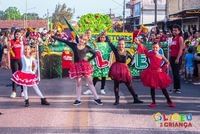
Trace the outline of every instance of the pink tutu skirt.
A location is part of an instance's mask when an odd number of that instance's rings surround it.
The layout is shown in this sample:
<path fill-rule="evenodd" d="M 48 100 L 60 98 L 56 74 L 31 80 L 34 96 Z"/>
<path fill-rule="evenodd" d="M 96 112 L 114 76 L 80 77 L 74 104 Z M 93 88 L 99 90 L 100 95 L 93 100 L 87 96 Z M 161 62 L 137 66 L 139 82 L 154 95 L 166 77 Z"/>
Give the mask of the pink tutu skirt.
<path fill-rule="evenodd" d="M 92 75 L 93 71 L 92 65 L 87 61 L 81 60 L 83 61 L 76 62 L 72 64 L 70 69 L 69 71 L 69 75 L 71 79 L 83 77 L 88 77 Z"/>
<path fill-rule="evenodd" d="M 17 84 L 19 85 L 26 86 L 30 87 L 36 84 L 38 84 L 39 80 L 38 82 L 38 78 L 36 74 L 29 73 L 20 71 L 16 71 L 12 76 L 11 80 Z"/>

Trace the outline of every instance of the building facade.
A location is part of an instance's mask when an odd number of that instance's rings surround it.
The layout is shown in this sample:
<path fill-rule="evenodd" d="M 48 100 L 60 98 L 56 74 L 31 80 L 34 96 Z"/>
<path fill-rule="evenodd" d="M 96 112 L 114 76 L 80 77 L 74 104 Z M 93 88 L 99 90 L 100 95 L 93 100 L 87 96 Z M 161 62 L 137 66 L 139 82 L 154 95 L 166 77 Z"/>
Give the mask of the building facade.
<path fill-rule="evenodd" d="M 0 29 L 5 29 L 14 27 L 21 28 L 25 28 L 29 27 L 34 28 L 46 28 L 47 30 L 48 26 L 48 21 L 46 20 L 27 20 L 26 22 L 23 20 L 0 20 Z"/>
<path fill-rule="evenodd" d="M 136 27 L 142 24 L 147 25 L 154 25 L 155 17 L 155 4 L 154 0 L 130 0 L 126 5 L 126 7 L 130 9 L 130 14 L 132 14 L 128 17 L 127 18 L 127 22 L 131 24 L 133 26 L 131 27 Z M 157 0 L 157 21 L 165 21 L 166 15 L 166 0 Z"/>
<path fill-rule="evenodd" d="M 187 32 L 188 31 L 192 32 L 194 30 L 199 30 L 200 28 L 200 0 L 167 0 L 167 13 L 169 23 L 170 21 L 174 23 L 175 21 L 182 26 L 182 29 Z"/>

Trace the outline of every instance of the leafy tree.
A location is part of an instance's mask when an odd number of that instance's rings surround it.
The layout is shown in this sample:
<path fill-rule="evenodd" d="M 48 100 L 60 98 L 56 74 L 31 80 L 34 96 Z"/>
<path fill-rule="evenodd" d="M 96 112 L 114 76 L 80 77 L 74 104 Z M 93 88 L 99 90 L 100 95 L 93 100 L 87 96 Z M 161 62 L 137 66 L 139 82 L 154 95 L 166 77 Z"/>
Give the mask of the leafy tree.
<path fill-rule="evenodd" d="M 52 21 L 54 24 L 58 22 L 60 22 L 64 24 L 65 24 L 63 17 L 65 17 L 69 20 L 72 18 L 73 14 L 72 9 L 71 8 L 67 8 L 66 4 L 62 4 L 61 6 L 61 4 L 57 4 L 55 10 L 55 11 L 52 16 Z"/>
<path fill-rule="evenodd" d="M 39 15 L 36 13 L 26 13 L 28 14 L 25 13 L 22 15 L 22 19 L 24 19 L 26 14 L 27 18 L 26 16 L 27 20 L 35 20 L 39 19 Z"/>
<path fill-rule="evenodd" d="M 5 12 L 1 10 L 0 11 L 0 20 L 5 20 Z"/>
<path fill-rule="evenodd" d="M 5 11 L 5 19 L 12 20 L 16 20 L 21 19 L 21 14 L 17 7 L 8 7 Z"/>

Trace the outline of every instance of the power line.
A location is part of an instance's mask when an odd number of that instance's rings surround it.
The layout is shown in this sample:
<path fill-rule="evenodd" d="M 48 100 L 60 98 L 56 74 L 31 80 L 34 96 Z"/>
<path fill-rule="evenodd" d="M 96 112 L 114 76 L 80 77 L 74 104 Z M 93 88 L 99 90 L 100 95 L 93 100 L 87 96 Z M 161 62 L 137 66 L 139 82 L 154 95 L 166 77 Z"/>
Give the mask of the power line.
<path fill-rule="evenodd" d="M 122 7 L 123 7 L 123 4 L 120 3 L 114 0 L 112 0 L 113 2 Z"/>

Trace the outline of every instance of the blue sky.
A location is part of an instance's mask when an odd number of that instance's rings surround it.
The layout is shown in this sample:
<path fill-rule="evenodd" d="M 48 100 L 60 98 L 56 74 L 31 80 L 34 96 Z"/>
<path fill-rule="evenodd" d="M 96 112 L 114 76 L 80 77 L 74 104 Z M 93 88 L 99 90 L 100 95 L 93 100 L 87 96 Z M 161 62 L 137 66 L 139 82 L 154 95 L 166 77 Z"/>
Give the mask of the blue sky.
<path fill-rule="evenodd" d="M 75 9 L 74 20 L 78 16 L 89 13 L 97 13 L 95 12 L 104 13 L 108 13 L 110 12 L 109 10 L 111 7 L 111 12 L 114 13 L 117 15 L 115 16 L 122 16 L 123 4 L 123 0 L 27 0 L 27 7 L 28 11 L 26 12 L 34 12 L 38 13 L 40 17 L 43 17 L 47 12 L 47 8 L 51 16 L 52 12 L 54 12 L 56 4 L 59 3 L 61 4 L 66 3 L 67 7 L 69 7 L 73 9 Z M 22 13 L 24 13 L 26 9 L 26 0 L 0 0 L 0 10 L 4 10 L 8 8 L 9 6 L 13 6 L 17 7 L 20 11 Z M 128 15 L 130 11 L 127 8 L 126 12 L 126 16 Z M 130 0 L 126 0 L 127 3 Z"/>

